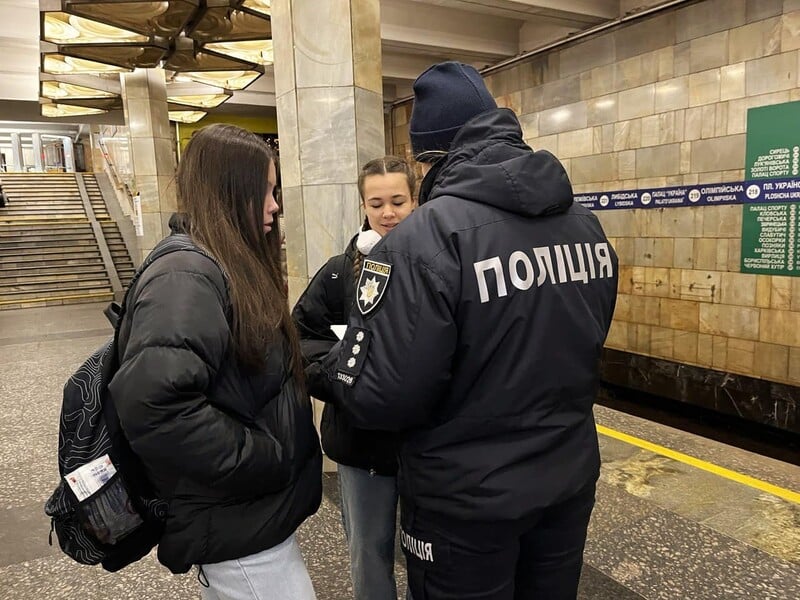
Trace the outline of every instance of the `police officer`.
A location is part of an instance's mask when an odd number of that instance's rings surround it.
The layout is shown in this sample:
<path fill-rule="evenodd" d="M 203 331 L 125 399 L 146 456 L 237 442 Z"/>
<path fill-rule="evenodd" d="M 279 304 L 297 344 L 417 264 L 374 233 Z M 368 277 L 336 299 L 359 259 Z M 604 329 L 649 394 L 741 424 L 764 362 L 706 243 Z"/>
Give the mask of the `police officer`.
<path fill-rule="evenodd" d="M 617 289 L 617 258 L 594 214 L 574 202 L 570 181 L 561 163 L 547 151 L 532 151 L 523 141 L 520 125 L 512 110 L 498 109 L 478 72 L 468 65 L 446 62 L 432 66 L 417 79 L 409 134 L 417 160 L 426 161 L 418 209 L 379 243 L 365 261 L 357 287 L 357 304 L 344 339 L 319 367 L 358 426 L 403 432 L 400 456 L 401 543 L 407 558 L 409 586 L 415 599 L 575 599 L 587 529 L 601 463 L 592 408 L 598 382 L 598 361 L 612 319 Z"/>

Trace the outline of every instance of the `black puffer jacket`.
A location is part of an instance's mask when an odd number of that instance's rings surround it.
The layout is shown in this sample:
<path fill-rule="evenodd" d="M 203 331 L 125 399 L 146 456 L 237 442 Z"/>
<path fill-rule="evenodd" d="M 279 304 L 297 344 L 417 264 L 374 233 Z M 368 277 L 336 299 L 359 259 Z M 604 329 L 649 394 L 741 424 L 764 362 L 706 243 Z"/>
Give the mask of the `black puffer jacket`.
<path fill-rule="evenodd" d="M 512 111 L 499 108 L 476 116 L 457 133 L 447 158 L 422 181 L 421 206 L 373 249 L 358 288 L 363 290 L 343 341 L 322 364 L 356 426 L 407 431 L 400 451 L 400 489 L 405 501 L 430 511 L 463 520 L 513 520 L 573 496 L 599 476 L 598 442 L 592 411 L 598 380 L 598 361 L 613 315 L 617 285 L 617 259 L 595 215 L 574 203 L 570 179 L 557 159 L 545 151 L 534 152 L 523 142 L 520 126 Z"/>
<path fill-rule="evenodd" d="M 186 572 L 191 566 L 239 558 L 273 547 L 291 535 L 305 518 L 317 511 L 321 498 L 321 451 L 313 425 L 310 401 L 289 375 L 286 343 L 277 343 L 269 349 L 267 367 L 256 373 L 239 365 L 233 352 L 230 325 L 230 302 L 221 270 L 208 258 L 194 251 L 177 251 L 157 260 L 147 269 L 127 300 L 129 308 L 121 326 L 119 338 L 121 366 L 109 386 L 125 435 L 142 461 L 160 497 L 169 501 L 170 509 L 158 550 L 158 559 L 174 573 Z"/>
<path fill-rule="evenodd" d="M 309 362 L 317 360 L 331 349 L 337 340 L 329 326 L 345 324 L 353 305 L 355 293 L 354 264 L 359 252 L 356 246 L 357 236 L 352 239 L 344 253 L 330 259 L 316 274 L 294 308 L 292 314 L 300 334 L 304 355 Z M 394 476 L 397 472 L 397 445 L 393 433 L 359 429 L 354 427 L 342 409 L 332 404 L 324 389 L 317 390 L 314 385 L 317 379 L 312 375 L 308 381 L 312 392 L 317 392 L 320 400 L 326 402 L 323 412 L 321 425 L 322 445 L 327 455 L 337 463 L 372 471 L 382 476 Z"/>

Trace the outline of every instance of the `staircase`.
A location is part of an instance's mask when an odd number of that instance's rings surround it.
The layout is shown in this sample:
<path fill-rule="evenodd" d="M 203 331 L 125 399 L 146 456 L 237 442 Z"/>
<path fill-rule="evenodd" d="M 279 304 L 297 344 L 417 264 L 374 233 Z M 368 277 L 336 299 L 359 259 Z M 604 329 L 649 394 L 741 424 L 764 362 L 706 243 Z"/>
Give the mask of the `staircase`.
<path fill-rule="evenodd" d="M 5 309 L 59 304 L 110 301 L 115 297 L 112 284 L 90 221 L 85 210 L 75 174 L 2 174 L 2 186 L 9 199 L 8 207 L 0 209 L 0 310 Z M 96 218 L 101 226 L 123 285 L 127 284 L 133 273 L 133 263 L 116 224 L 110 217 L 94 175 L 84 175 L 85 186 Z"/>

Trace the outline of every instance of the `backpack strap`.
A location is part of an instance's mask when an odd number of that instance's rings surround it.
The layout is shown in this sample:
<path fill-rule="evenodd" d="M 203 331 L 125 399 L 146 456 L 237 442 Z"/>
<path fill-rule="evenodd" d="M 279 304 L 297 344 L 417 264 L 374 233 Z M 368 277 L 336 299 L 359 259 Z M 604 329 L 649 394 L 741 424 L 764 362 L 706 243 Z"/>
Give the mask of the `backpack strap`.
<path fill-rule="evenodd" d="M 104 313 L 114 328 L 114 342 L 116 347 L 118 339 L 118 334 L 122 321 L 127 309 L 129 297 L 142 275 L 156 260 L 174 252 L 183 251 L 197 252 L 212 261 L 221 271 L 227 289 L 228 283 L 228 277 L 226 271 L 218 261 L 206 251 L 193 243 L 187 234 L 173 234 L 161 242 L 148 256 L 133 276 L 123 297 L 122 303 L 112 302 L 104 309 Z"/>

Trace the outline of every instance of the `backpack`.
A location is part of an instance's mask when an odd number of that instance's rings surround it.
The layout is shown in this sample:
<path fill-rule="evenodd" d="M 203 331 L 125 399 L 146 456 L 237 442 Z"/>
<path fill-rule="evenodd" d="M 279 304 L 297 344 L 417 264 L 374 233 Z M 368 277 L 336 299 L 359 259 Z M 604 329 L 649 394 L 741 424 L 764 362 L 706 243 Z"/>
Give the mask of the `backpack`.
<path fill-rule="evenodd" d="M 51 517 L 50 544 L 54 530 L 62 551 L 80 564 L 95 565 L 99 563 L 108 571 L 117 571 L 147 555 L 158 542 L 167 513 L 168 503 L 156 498 L 141 462 L 131 449 L 122 431 L 116 410 L 109 400 L 108 385 L 119 368 L 118 334 L 130 295 L 142 274 L 156 260 L 175 251 L 194 251 L 204 255 L 219 265 L 212 257 L 192 244 L 186 235 L 173 235 L 157 246 L 134 275 L 121 305 L 113 302 L 103 311 L 114 327 L 114 334 L 81 365 L 64 386 L 59 431 L 58 460 L 61 481 L 45 505 L 45 513 Z"/>

